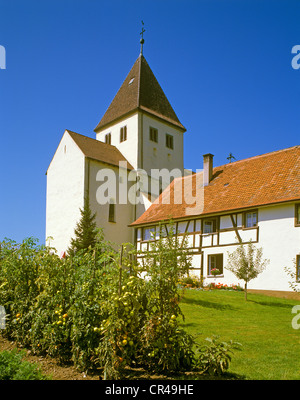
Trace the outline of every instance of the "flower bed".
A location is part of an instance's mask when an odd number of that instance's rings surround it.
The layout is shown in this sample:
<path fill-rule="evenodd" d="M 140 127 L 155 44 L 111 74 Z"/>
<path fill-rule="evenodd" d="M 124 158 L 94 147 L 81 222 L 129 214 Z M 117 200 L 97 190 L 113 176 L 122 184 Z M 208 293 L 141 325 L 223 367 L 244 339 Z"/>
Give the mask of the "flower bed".
<path fill-rule="evenodd" d="M 204 280 L 202 277 L 198 277 L 194 275 L 188 275 L 180 278 L 178 282 L 179 287 L 184 288 L 198 289 L 211 290 L 215 289 L 222 290 L 227 290 L 242 291 L 244 290 L 240 285 L 236 284 L 231 284 L 229 285 L 221 283 L 216 283 L 212 282 L 208 284 L 204 284 Z"/>
<path fill-rule="evenodd" d="M 231 284 L 229 285 L 221 283 L 211 283 L 206 287 L 211 290 L 213 289 L 226 290 L 243 291 L 243 289 L 240 285 L 236 284 Z"/>
<path fill-rule="evenodd" d="M 203 288 L 203 279 L 202 279 L 199 277 L 193 275 L 189 275 L 187 276 L 181 277 L 178 282 L 178 284 L 180 287 L 187 288 Z"/>

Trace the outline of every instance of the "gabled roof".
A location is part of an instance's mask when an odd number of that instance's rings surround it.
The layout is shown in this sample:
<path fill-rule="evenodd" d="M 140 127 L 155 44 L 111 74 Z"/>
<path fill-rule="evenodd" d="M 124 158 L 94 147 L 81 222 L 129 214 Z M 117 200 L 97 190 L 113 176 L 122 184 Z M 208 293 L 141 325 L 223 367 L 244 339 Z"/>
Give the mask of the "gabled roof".
<path fill-rule="evenodd" d="M 290 148 L 234 162 L 214 168 L 212 180 L 204 189 L 204 204 L 202 212 L 187 212 L 187 207 L 191 208 L 194 205 L 189 205 L 188 197 L 183 196 L 186 201 L 181 204 L 174 204 L 174 187 L 181 183 L 183 190 L 187 190 L 185 195 L 195 196 L 196 192 L 197 178 L 198 173 L 187 177 L 175 179 L 161 195 L 131 226 L 153 223 L 164 220 L 184 218 L 194 215 L 207 215 L 217 213 L 228 212 L 267 205 L 300 200 L 300 145 Z M 170 191 L 170 204 L 163 204 L 163 198 L 167 196 Z"/>
<path fill-rule="evenodd" d="M 116 120 L 136 110 L 140 110 L 149 113 L 174 125 L 184 131 L 186 130 L 179 120 L 157 80 L 143 55 L 140 55 L 134 64 L 132 68 L 107 110 L 99 123 L 95 128 L 95 132 L 112 123 Z"/>
<path fill-rule="evenodd" d="M 86 157 L 95 160 L 103 162 L 107 164 L 118 166 L 120 161 L 126 161 L 128 169 L 133 170 L 133 167 L 116 147 L 112 145 L 104 143 L 95 139 L 67 130 L 67 131 L 74 141 L 78 146 Z"/>

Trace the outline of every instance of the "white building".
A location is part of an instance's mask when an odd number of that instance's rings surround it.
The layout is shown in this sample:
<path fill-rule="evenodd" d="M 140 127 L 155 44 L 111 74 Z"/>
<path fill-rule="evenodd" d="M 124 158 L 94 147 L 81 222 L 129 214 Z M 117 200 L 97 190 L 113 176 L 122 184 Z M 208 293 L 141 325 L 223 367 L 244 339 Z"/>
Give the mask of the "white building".
<path fill-rule="evenodd" d="M 192 174 L 184 170 L 183 155 L 183 134 L 185 130 L 156 79 L 144 57 L 141 53 L 95 130 L 96 140 L 68 130 L 65 131 L 47 171 L 46 237 L 52 237 L 51 245 L 59 252 L 67 250 L 82 208 L 85 194 L 89 194 L 91 209 L 95 212 L 98 226 L 103 228 L 106 239 L 119 245 L 128 242 L 136 243 L 138 250 L 147 248 L 152 239 L 149 232 L 156 232 L 158 224 L 162 222 L 167 225 L 170 218 L 175 222 L 178 235 L 187 236 L 190 250 L 193 254 L 194 273 L 205 278 L 207 284 L 214 279 L 209 271 L 216 266 L 221 272 L 216 280 L 225 284 L 241 283 L 226 268 L 228 253 L 233 251 L 239 243 L 247 244 L 250 240 L 263 250 L 264 257 L 271 261 L 265 271 L 249 284 L 250 289 L 290 290 L 285 267 L 292 267 L 295 259 L 300 277 L 300 146 L 230 163 L 219 167 L 213 167 L 213 156 L 209 154 L 204 155 L 202 173 Z M 172 171 L 172 175 L 179 176 L 170 183 L 170 174 L 154 177 L 153 169 L 160 171 Z M 185 195 L 181 201 L 175 200 L 174 194 L 180 194 L 183 185 Z M 134 197 L 135 201 L 129 201 L 128 194 Z M 100 193 L 105 199 L 104 203 L 100 198 Z M 106 187 L 106 180 L 112 184 Z M 138 181 L 140 191 L 136 191 Z M 170 201 L 164 201 L 170 195 Z"/>
<path fill-rule="evenodd" d="M 202 175 L 204 187 L 201 196 L 203 203 L 201 212 L 197 206 L 192 213 L 190 203 L 175 204 L 173 200 L 174 188 L 181 182 L 175 179 L 169 187 L 131 226 L 136 229 L 137 246 L 138 250 L 146 249 L 158 233 L 158 223 L 168 225 L 171 218 L 175 223 L 177 235 L 187 236 L 189 249 L 193 256 L 193 274 L 204 277 L 206 283 L 215 282 L 210 270 L 216 267 L 220 272 L 216 279 L 216 283 L 244 285 L 226 268 L 228 252 L 233 252 L 240 243 L 245 244 L 251 242 L 263 249 L 263 256 L 271 261 L 264 272 L 249 283 L 249 288 L 261 290 L 277 290 L 290 291 L 289 278 L 284 267 L 293 268 L 295 259 L 297 275 L 300 279 L 300 145 L 290 148 L 234 162 L 213 169 L 213 157 L 210 153 L 204 156 L 203 171 L 190 177 L 181 178 L 186 184 L 188 195 L 192 193 L 191 187 L 195 190 L 197 184 L 197 175 Z M 163 204 L 162 198 L 168 190 L 171 194 L 170 204 Z"/>
<path fill-rule="evenodd" d="M 134 230 L 128 226 L 139 217 L 170 181 L 162 179 L 160 186 L 147 181 L 151 169 L 170 171 L 176 169 L 178 174 L 183 174 L 183 134 L 186 130 L 179 120 L 143 55 L 140 54 L 110 105 L 95 129 L 96 140 L 68 130 L 65 131 L 47 171 L 46 234 L 46 238 L 52 237 L 50 244 L 59 252 L 66 251 L 74 234 L 74 228 L 80 217 L 79 209 L 83 207 L 84 197 L 88 192 L 92 211 L 95 212 L 98 226 L 103 228 L 106 239 L 117 244 L 134 241 Z M 142 201 L 120 201 L 124 191 L 126 196 L 138 178 L 144 186 L 140 192 L 132 195 Z M 104 175 L 114 184 L 108 200 L 104 205 L 99 200 L 99 195 L 105 183 Z M 125 175 L 119 167 L 120 162 L 125 163 Z M 128 175 L 134 170 L 134 174 Z"/>

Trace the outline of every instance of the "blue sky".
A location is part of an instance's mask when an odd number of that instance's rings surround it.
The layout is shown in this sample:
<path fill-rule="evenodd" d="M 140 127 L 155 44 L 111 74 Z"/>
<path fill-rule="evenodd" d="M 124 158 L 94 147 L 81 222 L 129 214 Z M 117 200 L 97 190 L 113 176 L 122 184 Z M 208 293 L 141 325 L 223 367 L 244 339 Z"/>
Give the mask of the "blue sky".
<path fill-rule="evenodd" d="M 292 47 L 300 44 L 300 2 L 291 0 L 108 0 L 0 0 L 0 44 L 6 48 L 6 70 L 0 70 L 0 241 L 6 236 L 20 242 L 26 237 L 35 236 L 43 244 L 45 237 L 46 171 L 65 128 L 95 138 L 93 131 L 140 53 L 139 35 L 142 19 L 146 25 L 144 55 L 182 123 L 187 129 L 184 142 L 185 168 L 202 169 L 202 155 L 209 152 L 214 154 L 214 165 L 227 164 L 227 156 L 231 151 L 237 160 L 289 147 L 299 145 L 300 71 L 292 68 Z"/>

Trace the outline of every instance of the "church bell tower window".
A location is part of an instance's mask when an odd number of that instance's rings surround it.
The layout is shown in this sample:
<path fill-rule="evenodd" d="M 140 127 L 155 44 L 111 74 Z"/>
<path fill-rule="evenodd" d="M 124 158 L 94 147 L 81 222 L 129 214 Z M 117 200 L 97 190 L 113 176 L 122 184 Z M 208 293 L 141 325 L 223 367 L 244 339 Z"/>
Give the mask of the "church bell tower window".
<path fill-rule="evenodd" d="M 150 127 L 149 133 L 149 137 L 150 141 L 152 141 L 156 143 L 158 142 L 158 130 L 156 128 Z"/>
<path fill-rule="evenodd" d="M 120 131 L 120 143 L 127 140 L 127 126 L 125 126 L 121 128 Z"/>
<path fill-rule="evenodd" d="M 111 144 L 111 133 L 109 133 L 105 135 L 105 143 L 107 144 Z"/>
<path fill-rule="evenodd" d="M 173 149 L 174 147 L 173 140 L 173 136 L 169 134 L 166 134 L 166 147 L 170 149 Z"/>
<path fill-rule="evenodd" d="M 113 203 L 109 203 L 109 212 L 108 221 L 111 222 L 115 222 L 115 204 Z"/>

